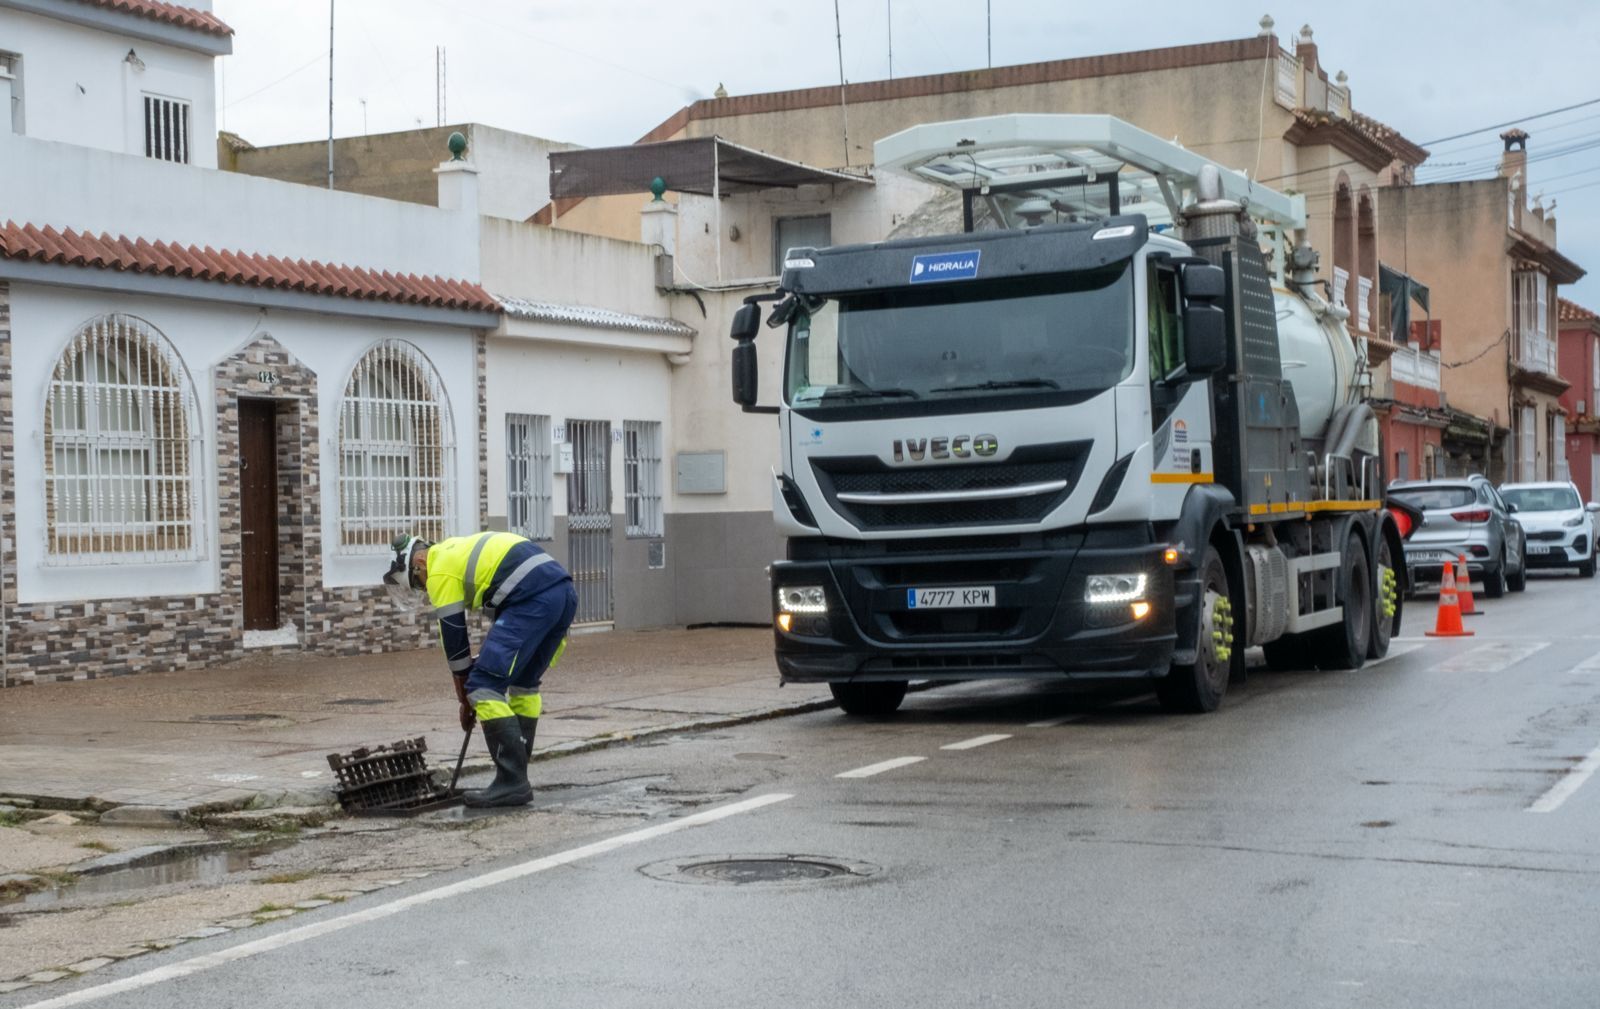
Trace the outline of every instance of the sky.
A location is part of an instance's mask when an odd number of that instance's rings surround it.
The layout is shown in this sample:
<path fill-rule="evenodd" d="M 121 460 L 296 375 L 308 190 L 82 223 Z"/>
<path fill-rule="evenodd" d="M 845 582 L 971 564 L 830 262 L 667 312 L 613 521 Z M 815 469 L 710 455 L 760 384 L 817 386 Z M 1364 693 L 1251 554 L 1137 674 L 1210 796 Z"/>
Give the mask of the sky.
<path fill-rule="evenodd" d="M 1309 21 L 1328 73 L 1347 72 L 1354 106 L 1433 150 L 1418 181 L 1491 176 L 1499 157 L 1501 128 L 1438 144 L 1429 141 L 1515 120 L 1529 133 L 1530 190 L 1556 200 L 1562 252 L 1595 272 L 1561 294 L 1600 310 L 1600 103 L 1540 118 L 1536 114 L 1599 98 L 1600 4 L 1576 0 L 1418 0 L 1324 4 L 1223 0 L 1119 4 L 1012 0 L 838 0 L 845 78 L 852 82 L 881 79 L 897 77 L 982 68 L 1033 62 L 1251 36 L 1268 12 L 1285 44 Z M 721 83 L 733 95 L 834 84 L 839 80 L 839 48 L 832 0 L 675 0 L 668 4 L 623 0 L 334 0 L 334 132 L 342 137 L 436 124 L 435 48 L 446 48 L 445 122 L 476 122 L 589 147 L 631 143 L 689 102 L 710 96 Z M 221 62 L 221 126 L 258 145 L 316 139 L 327 134 L 329 0 L 214 0 L 214 11 L 236 30 L 234 54 Z"/>

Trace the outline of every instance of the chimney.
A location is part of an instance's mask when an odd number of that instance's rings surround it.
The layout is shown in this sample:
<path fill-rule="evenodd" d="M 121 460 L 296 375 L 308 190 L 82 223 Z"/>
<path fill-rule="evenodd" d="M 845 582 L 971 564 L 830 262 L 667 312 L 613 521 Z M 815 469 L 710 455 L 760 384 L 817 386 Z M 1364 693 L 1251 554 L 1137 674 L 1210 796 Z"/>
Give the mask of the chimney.
<path fill-rule="evenodd" d="M 1317 46 L 1313 41 L 1313 32 L 1310 24 L 1306 24 L 1301 28 L 1297 39 L 1295 53 L 1308 73 L 1314 75 L 1319 71 Z"/>
<path fill-rule="evenodd" d="M 1526 144 L 1529 135 L 1521 129 L 1514 128 L 1499 135 L 1505 145 L 1500 165 L 1500 175 L 1505 178 L 1513 179 L 1519 175 L 1526 179 Z"/>
<path fill-rule="evenodd" d="M 467 143 L 465 136 L 458 131 L 449 136 L 448 145 L 452 157 L 434 169 L 437 179 L 437 196 L 439 209 L 464 212 L 469 218 L 476 219 L 479 213 L 479 199 L 478 170 L 472 163 L 464 159 Z"/>

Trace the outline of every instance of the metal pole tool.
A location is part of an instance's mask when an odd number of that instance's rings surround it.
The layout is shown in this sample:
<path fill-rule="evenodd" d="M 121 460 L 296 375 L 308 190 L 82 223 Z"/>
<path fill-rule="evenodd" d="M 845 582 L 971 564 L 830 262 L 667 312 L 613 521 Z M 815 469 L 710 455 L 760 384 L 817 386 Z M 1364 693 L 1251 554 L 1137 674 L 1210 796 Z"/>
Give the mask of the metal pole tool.
<path fill-rule="evenodd" d="M 454 794 L 466 753 L 472 738 L 474 725 L 466 730 L 463 741 L 448 789 L 447 794 Z"/>

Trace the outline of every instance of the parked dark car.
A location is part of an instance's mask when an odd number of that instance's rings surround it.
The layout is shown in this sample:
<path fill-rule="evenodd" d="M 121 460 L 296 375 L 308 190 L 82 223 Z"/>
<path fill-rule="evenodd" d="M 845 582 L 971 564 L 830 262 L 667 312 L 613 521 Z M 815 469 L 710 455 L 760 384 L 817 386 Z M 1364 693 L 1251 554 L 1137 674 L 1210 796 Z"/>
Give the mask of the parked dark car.
<path fill-rule="evenodd" d="M 1522 591 L 1526 580 L 1526 538 L 1509 505 L 1484 476 L 1472 476 L 1421 481 L 1398 481 L 1390 486 L 1389 495 L 1423 511 L 1423 523 L 1405 543 L 1406 559 L 1413 588 L 1436 588 L 1442 580 L 1442 566 L 1465 554 L 1470 577 L 1483 583 L 1485 596 L 1496 599 L 1508 591 Z"/>

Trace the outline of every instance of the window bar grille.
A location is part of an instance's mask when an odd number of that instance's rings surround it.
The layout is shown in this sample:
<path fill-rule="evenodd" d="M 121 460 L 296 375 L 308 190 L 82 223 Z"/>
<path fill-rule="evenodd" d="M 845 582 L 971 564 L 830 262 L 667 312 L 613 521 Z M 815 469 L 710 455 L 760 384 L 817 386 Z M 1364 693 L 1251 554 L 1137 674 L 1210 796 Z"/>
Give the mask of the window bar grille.
<path fill-rule="evenodd" d="M 433 541 L 452 532 L 454 452 L 453 425 L 446 393 L 435 369 L 416 347 L 400 341 L 385 341 L 366 353 L 351 374 L 342 404 L 339 443 L 341 522 L 340 553 L 370 553 L 383 551 L 397 534 L 413 533 Z"/>
<path fill-rule="evenodd" d="M 58 359 L 47 399 L 44 439 L 46 564 L 54 565 L 88 564 L 118 561 L 155 562 L 197 558 L 203 543 L 199 521 L 199 484 L 193 471 L 202 435 L 197 403 L 183 365 L 162 337 L 141 320 L 114 314 L 87 324 Z"/>

